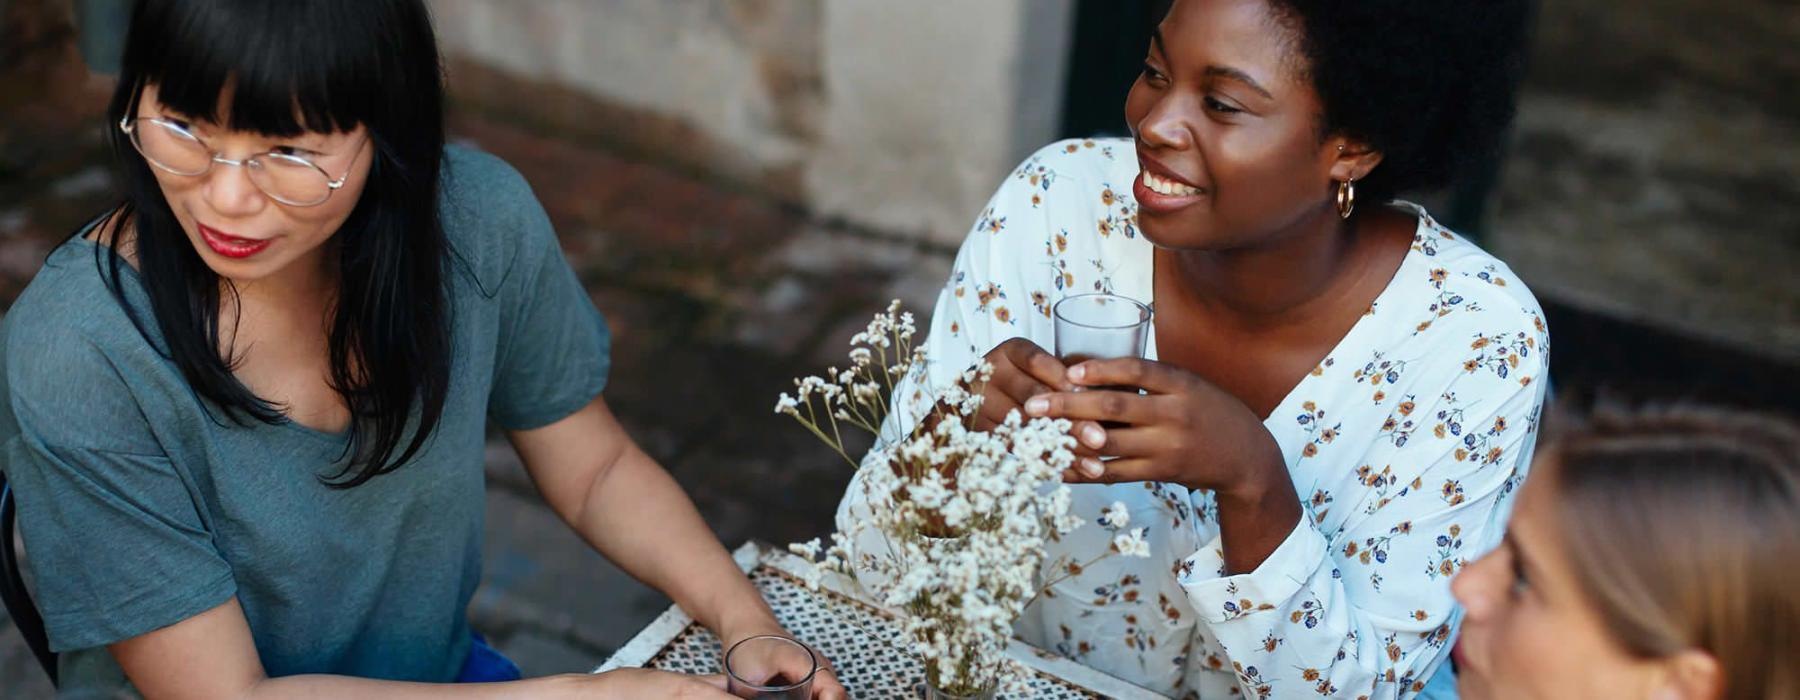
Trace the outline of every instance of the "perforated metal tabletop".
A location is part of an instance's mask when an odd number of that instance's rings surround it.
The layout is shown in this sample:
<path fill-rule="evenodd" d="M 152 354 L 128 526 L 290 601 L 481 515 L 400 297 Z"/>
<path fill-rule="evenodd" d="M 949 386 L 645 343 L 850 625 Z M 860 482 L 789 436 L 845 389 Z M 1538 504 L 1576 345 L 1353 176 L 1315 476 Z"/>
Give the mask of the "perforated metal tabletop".
<path fill-rule="evenodd" d="M 830 658 L 841 680 L 854 698 L 919 698 L 924 668 L 909 652 L 892 614 L 869 602 L 865 593 L 850 579 L 827 575 L 819 591 L 808 588 L 800 577 L 808 564 L 798 557 L 760 543 L 748 543 L 733 553 L 738 563 L 769 602 L 783 626 Z M 597 672 L 623 667 L 645 667 L 690 673 L 720 673 L 722 668 L 720 640 L 673 605 L 610 658 Z M 1128 700 L 1164 698 L 1159 695 L 1016 640 L 1008 652 L 1032 670 L 1029 698 L 1062 699 L 1117 698 Z"/>

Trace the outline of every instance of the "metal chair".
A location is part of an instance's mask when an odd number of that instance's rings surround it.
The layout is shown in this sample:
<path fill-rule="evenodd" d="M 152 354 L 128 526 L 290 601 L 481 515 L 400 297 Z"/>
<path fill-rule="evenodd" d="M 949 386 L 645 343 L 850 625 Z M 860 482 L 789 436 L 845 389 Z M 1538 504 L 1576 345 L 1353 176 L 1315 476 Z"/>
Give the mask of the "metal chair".
<path fill-rule="evenodd" d="M 0 598 L 4 599 L 5 608 L 24 638 L 28 646 L 48 676 L 53 686 L 57 684 L 57 655 L 50 651 L 44 623 L 24 584 L 17 554 L 14 549 L 15 506 L 12 490 L 3 473 L 0 473 Z"/>

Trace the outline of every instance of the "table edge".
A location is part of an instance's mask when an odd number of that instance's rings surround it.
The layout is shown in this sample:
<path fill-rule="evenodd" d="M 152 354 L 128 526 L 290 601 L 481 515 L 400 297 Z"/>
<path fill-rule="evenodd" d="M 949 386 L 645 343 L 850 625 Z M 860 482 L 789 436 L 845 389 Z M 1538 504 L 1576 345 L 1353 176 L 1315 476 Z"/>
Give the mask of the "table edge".
<path fill-rule="evenodd" d="M 1010 640 L 1008 655 L 1033 670 L 1064 680 L 1088 690 L 1119 700 L 1168 700 L 1165 696 L 1014 638 Z M 591 673 L 601 673 L 621 668 L 644 666 L 695 621 L 675 604 L 667 609 Z M 739 547 L 731 554 L 739 568 L 747 574 L 761 564 L 795 577 L 804 578 L 812 565 L 799 556 L 757 540 L 750 540 Z M 827 573 L 820 579 L 822 588 L 878 609 L 882 607 L 853 581 L 839 574 Z"/>

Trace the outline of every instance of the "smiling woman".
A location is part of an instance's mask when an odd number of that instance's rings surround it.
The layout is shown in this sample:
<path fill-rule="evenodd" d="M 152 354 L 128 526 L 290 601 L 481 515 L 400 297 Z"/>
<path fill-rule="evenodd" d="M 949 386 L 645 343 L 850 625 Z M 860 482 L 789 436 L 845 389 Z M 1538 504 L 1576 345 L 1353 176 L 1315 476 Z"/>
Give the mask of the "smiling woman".
<path fill-rule="evenodd" d="M 1149 525 L 1150 559 L 1109 559 L 1073 570 L 1020 619 L 1021 636 L 1113 674 L 1176 697 L 1410 697 L 1454 691 L 1446 651 L 1462 620 L 1447 583 L 1464 562 L 1497 544 L 1514 492 L 1529 468 L 1547 370 L 1548 335 L 1535 299 L 1505 265 L 1393 194 L 1446 184 L 1459 165 L 1492 145 L 1508 119 L 1524 46 L 1527 3 L 1430 0 L 1177 0 L 1159 27 L 1123 108 L 1133 138 L 1067 141 L 1048 146 L 1022 163 L 979 215 L 939 298 L 925 347 L 933 365 L 895 389 L 897 436 L 972 362 L 994 365 L 981 413 L 990 426 L 1011 411 L 1071 419 L 1084 456 L 1069 474 L 1075 513 L 1094 520 L 1113 502 L 1125 502 L 1133 524 Z M 1055 358 L 1055 303 L 1087 292 L 1110 292 L 1154 305 L 1146 356 L 1075 361 Z M 1051 545 L 1050 559 L 1107 549 L 1103 530 L 1089 527 Z M 854 483 L 840 506 L 840 531 L 871 513 Z"/>
<path fill-rule="evenodd" d="M 610 367 L 610 332 L 562 255 L 545 213 L 520 175 L 495 157 L 444 144 L 441 69 L 427 9 L 421 0 L 142 0 L 136 3 L 108 119 L 125 186 L 123 201 L 58 247 L 0 324 L 0 464 L 14 490 L 51 648 L 60 653 L 60 691 L 75 697 L 110 697 L 133 690 L 151 698 L 378 697 L 725 697 L 717 680 L 638 670 L 528 680 L 469 628 L 467 608 L 480 577 L 486 426 L 501 426 L 551 508 L 597 550 L 680 604 L 727 642 L 783 630 L 671 478 L 628 437 L 601 397 Z M 748 658 L 747 669 L 770 675 L 794 670 L 769 656 Z M 828 670 L 815 683 L 815 697 L 843 697 Z"/>

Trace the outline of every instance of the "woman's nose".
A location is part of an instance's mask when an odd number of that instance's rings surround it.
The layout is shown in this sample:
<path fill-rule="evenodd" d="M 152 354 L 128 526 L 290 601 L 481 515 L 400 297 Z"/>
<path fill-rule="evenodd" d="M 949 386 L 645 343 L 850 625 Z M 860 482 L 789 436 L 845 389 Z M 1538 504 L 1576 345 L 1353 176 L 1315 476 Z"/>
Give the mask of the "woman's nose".
<path fill-rule="evenodd" d="M 1505 573 L 1498 566 L 1498 553 L 1491 553 L 1467 565 L 1451 582 L 1451 590 L 1457 601 L 1464 606 L 1468 621 L 1478 621 L 1491 615 L 1495 606 L 1495 596 L 1501 583 L 1497 574 Z"/>
<path fill-rule="evenodd" d="M 1166 95 L 1155 102 L 1138 125 L 1138 136 L 1148 145 L 1176 150 L 1185 149 L 1192 145 L 1192 131 L 1181 106 L 1186 98 L 1178 95 Z"/>
<path fill-rule="evenodd" d="M 268 204 L 266 196 L 250 177 L 252 165 L 245 161 L 229 161 L 219 158 L 205 176 L 207 180 L 204 189 L 205 197 L 209 206 L 222 216 L 236 218 L 255 214 Z"/>

